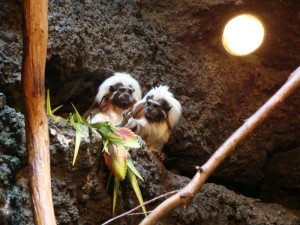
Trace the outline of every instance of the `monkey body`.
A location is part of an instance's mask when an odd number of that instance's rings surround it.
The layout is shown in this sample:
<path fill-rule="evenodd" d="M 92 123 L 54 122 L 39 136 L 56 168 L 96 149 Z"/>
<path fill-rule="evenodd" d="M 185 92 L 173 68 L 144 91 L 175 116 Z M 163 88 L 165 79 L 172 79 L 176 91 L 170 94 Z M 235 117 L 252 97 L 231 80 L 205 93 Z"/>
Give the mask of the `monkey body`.
<path fill-rule="evenodd" d="M 115 125 L 120 121 L 122 120 L 122 114 L 124 111 L 124 109 L 110 105 L 106 110 L 102 112 L 100 111 L 95 114 L 92 118 L 88 118 L 88 120 L 91 124 L 94 123 L 108 121 L 112 124 Z"/>
<path fill-rule="evenodd" d="M 129 126 L 136 126 L 136 129 L 133 128 L 134 132 L 139 135 L 146 144 L 149 150 L 155 152 L 160 152 L 164 145 L 169 139 L 171 134 L 171 132 L 167 123 L 166 122 L 156 123 L 150 123 L 144 118 L 134 120 L 128 122 L 132 124 Z"/>
<path fill-rule="evenodd" d="M 129 119 L 128 123 L 126 126 L 133 130 L 137 134 L 144 140 L 149 150 L 156 152 L 161 153 L 163 147 L 165 143 L 169 140 L 171 133 L 175 126 L 178 122 L 181 116 L 181 104 L 175 99 L 173 95 L 169 90 L 169 86 L 160 86 L 151 89 L 145 96 L 142 100 L 139 101 L 134 105 L 132 114 L 133 118 Z"/>
<path fill-rule="evenodd" d="M 94 123 L 107 121 L 114 125 L 115 125 L 121 121 L 123 112 L 128 109 L 131 109 L 136 102 L 141 99 L 141 91 L 139 83 L 129 74 L 125 73 L 114 73 L 111 77 L 107 79 L 101 84 L 99 88 L 96 96 L 94 102 L 90 108 L 85 114 L 85 115 L 90 123 Z"/>

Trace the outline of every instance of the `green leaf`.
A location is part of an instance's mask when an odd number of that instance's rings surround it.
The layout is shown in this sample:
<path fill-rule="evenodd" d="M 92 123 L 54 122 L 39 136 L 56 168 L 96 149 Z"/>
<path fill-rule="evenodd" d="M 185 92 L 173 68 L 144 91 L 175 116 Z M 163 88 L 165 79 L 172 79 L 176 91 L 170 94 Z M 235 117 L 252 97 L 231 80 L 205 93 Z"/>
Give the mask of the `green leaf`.
<path fill-rule="evenodd" d="M 81 132 L 77 132 L 76 130 L 75 145 L 73 160 L 72 165 L 74 166 L 79 150 L 80 143 L 81 141 L 82 134 Z"/>
<path fill-rule="evenodd" d="M 104 153 L 104 158 L 105 162 L 109 169 L 112 174 L 120 180 L 124 180 L 126 176 L 127 166 L 127 160 L 128 152 L 126 149 L 118 147 L 110 143 L 108 146 L 108 148 L 109 154 L 105 152 Z"/>
<path fill-rule="evenodd" d="M 69 118 L 70 119 L 68 119 L 75 129 L 76 131 L 75 140 L 75 144 L 73 160 L 72 165 L 74 165 L 78 154 L 81 141 L 82 133 L 82 128 L 80 123 L 75 122 L 75 120 L 74 120 L 76 115 L 72 114 Z"/>
<path fill-rule="evenodd" d="M 47 89 L 46 105 L 46 110 L 47 116 L 51 117 L 53 115 L 51 110 L 50 97 L 49 89 Z"/>
<path fill-rule="evenodd" d="M 103 139 L 103 151 L 107 153 L 108 154 L 110 154 L 108 148 L 109 141 L 105 139 L 104 141 Z"/>
<path fill-rule="evenodd" d="M 110 124 L 109 125 L 110 129 L 112 133 L 116 134 L 120 133 L 119 132 L 118 128 Z"/>
<path fill-rule="evenodd" d="M 83 117 L 81 115 L 82 124 L 87 126 L 88 127 L 92 128 L 92 127 L 88 121 Z"/>
<path fill-rule="evenodd" d="M 55 117 L 54 114 L 57 110 L 61 108 L 63 105 L 56 107 L 53 111 L 51 108 L 50 96 L 50 92 L 48 88 L 47 90 L 46 103 L 46 110 L 47 116 L 48 116 L 54 119 L 55 120 L 65 120 L 62 118 L 53 118 Z"/>
<path fill-rule="evenodd" d="M 114 186 L 113 197 L 112 212 L 113 217 L 114 215 L 116 206 L 117 196 L 119 190 L 120 182 L 116 176 L 114 179 Z"/>
<path fill-rule="evenodd" d="M 81 115 L 79 113 L 76 108 L 73 104 L 72 102 L 71 104 L 73 107 L 74 108 L 77 121 L 78 122 L 82 124 L 83 123 Z"/>
<path fill-rule="evenodd" d="M 95 123 L 91 124 L 91 126 L 97 129 L 101 129 L 103 127 L 107 127 L 108 126 L 108 122 L 98 122 L 100 123 Z"/>
<path fill-rule="evenodd" d="M 70 123 L 72 124 L 76 131 L 77 132 L 82 133 L 82 131 L 81 127 L 79 123 L 75 122 L 75 117 L 74 119 L 75 115 L 74 114 L 70 116 L 69 119 Z"/>
<path fill-rule="evenodd" d="M 97 123 L 90 125 L 95 128 L 96 128 L 99 133 L 101 134 L 104 139 L 107 139 L 114 144 L 120 147 L 131 148 L 139 148 L 140 146 L 137 140 L 136 136 L 130 129 L 126 128 L 116 128 L 107 122 L 105 123 Z"/>
<path fill-rule="evenodd" d="M 55 112 L 60 109 L 63 105 L 61 105 L 52 110 L 50 109 L 53 116 Z"/>
<path fill-rule="evenodd" d="M 142 204 L 144 203 L 142 195 L 136 178 L 135 175 L 135 173 L 131 170 L 130 166 L 127 171 L 127 176 L 134 190 L 140 204 Z M 147 212 L 145 207 L 143 204 L 142 208 L 143 212 L 144 212 L 145 216 L 147 216 Z"/>
<path fill-rule="evenodd" d="M 130 157 L 130 155 L 127 159 L 127 165 L 129 169 L 130 167 L 130 169 L 136 176 L 142 180 L 144 179 L 142 177 L 136 169 Z"/>
<path fill-rule="evenodd" d="M 139 148 L 141 147 L 137 139 L 137 136 L 129 129 L 124 127 L 120 127 L 119 129 L 118 127 L 119 132 L 122 137 L 122 139 L 123 143 L 126 148 Z"/>
<path fill-rule="evenodd" d="M 107 122 L 101 122 L 103 123 L 99 123 L 91 124 L 90 126 L 96 129 L 101 135 L 103 139 L 103 144 L 105 147 L 105 140 L 109 141 L 110 142 L 119 147 L 123 147 L 124 149 L 124 145 L 122 139 L 122 138 L 119 134 L 117 129 L 113 128 L 114 127 Z M 118 133 L 115 133 L 116 132 Z"/>

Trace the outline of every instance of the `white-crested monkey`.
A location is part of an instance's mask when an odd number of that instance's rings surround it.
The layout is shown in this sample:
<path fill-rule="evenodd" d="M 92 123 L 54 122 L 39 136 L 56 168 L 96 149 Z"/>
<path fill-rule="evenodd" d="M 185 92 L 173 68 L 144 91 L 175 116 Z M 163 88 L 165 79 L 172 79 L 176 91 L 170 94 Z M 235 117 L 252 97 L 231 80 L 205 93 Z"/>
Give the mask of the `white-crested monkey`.
<path fill-rule="evenodd" d="M 152 151 L 157 153 L 158 157 L 163 161 L 164 154 L 162 153 L 162 149 L 165 143 L 169 140 L 171 133 L 175 126 L 178 122 L 181 116 L 181 105 L 178 100 L 175 99 L 173 95 L 169 90 L 169 87 L 164 85 L 165 86 L 154 87 L 146 94 L 144 98 L 137 102 L 135 104 L 133 108 L 132 117 L 128 122 L 126 126 L 131 129 L 144 140 L 148 149 Z"/>
<path fill-rule="evenodd" d="M 139 83 L 128 73 L 123 73 L 115 72 L 112 76 L 106 79 L 99 87 L 98 92 L 92 105 L 89 109 L 85 114 L 89 123 L 94 123 L 107 121 L 114 125 L 115 125 L 121 121 L 123 112 L 128 109 L 131 109 L 135 103 L 141 99 L 141 91 Z"/>

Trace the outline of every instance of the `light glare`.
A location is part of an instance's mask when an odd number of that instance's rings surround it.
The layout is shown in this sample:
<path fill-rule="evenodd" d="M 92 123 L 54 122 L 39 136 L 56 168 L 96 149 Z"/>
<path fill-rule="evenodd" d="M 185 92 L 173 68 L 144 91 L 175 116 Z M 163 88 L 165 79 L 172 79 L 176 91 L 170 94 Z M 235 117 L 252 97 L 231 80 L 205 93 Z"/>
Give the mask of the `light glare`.
<path fill-rule="evenodd" d="M 226 50 L 230 53 L 234 55 L 241 56 L 249 54 L 258 48 L 261 44 L 263 40 L 264 36 L 264 28 L 262 24 L 255 16 L 248 14 L 244 14 L 234 18 L 227 23 L 224 29 L 222 39 L 223 44 Z"/>

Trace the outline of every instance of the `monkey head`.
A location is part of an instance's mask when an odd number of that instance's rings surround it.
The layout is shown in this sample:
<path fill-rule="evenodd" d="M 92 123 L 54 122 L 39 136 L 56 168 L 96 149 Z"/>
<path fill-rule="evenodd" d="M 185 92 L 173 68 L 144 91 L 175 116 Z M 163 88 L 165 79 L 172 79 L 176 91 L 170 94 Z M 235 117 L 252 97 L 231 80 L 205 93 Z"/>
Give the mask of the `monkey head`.
<path fill-rule="evenodd" d="M 119 73 L 115 72 L 114 75 L 104 81 L 99 88 L 98 93 L 96 96 L 95 100 L 100 108 L 105 108 L 109 103 L 122 109 L 126 109 L 133 105 L 136 102 L 141 99 L 141 91 L 139 83 L 131 76 L 126 73 Z"/>
<path fill-rule="evenodd" d="M 164 99 L 153 100 L 154 95 L 150 95 L 148 96 L 147 96 L 145 104 L 143 109 L 145 117 L 149 122 L 160 122 L 166 120 L 168 117 L 168 112 L 173 107 L 168 105 L 170 104 Z"/>
<path fill-rule="evenodd" d="M 125 73 L 121 73 L 115 72 L 112 76 L 106 79 L 99 87 L 98 92 L 92 105 L 83 115 L 92 123 L 102 121 L 108 121 L 114 124 L 120 121 L 122 117 L 124 110 L 131 108 L 134 104 L 141 99 L 141 89 L 139 83 L 129 74 Z"/>
<path fill-rule="evenodd" d="M 169 87 L 165 85 L 160 85 L 162 86 L 152 88 L 145 96 L 145 97 L 134 105 L 133 112 L 133 117 L 137 119 L 144 117 L 149 123 L 156 123 L 163 122 L 167 121 L 171 129 L 173 129 L 177 123 L 181 115 L 181 104 L 174 98 L 173 94 L 169 91 Z"/>
<path fill-rule="evenodd" d="M 120 83 L 116 83 L 118 84 L 112 85 L 110 86 L 109 91 L 109 95 L 106 97 L 110 98 L 111 103 L 114 105 L 120 107 L 118 108 L 126 109 L 133 105 L 136 102 L 134 98 L 133 99 L 133 94 L 135 91 L 135 90 L 131 85 L 127 86 L 127 87 Z"/>
<path fill-rule="evenodd" d="M 160 160 L 164 160 L 164 154 L 162 153 L 162 149 L 165 143 L 170 139 L 171 133 L 175 126 L 178 122 L 181 116 L 181 104 L 175 99 L 173 95 L 169 90 L 168 86 L 163 85 L 161 86 L 152 88 L 145 96 L 142 100 L 138 101 L 133 107 L 132 114 L 133 118 L 130 118 L 126 126 L 131 129 L 145 141 L 147 147 L 151 152 L 156 152 L 157 156 Z"/>

